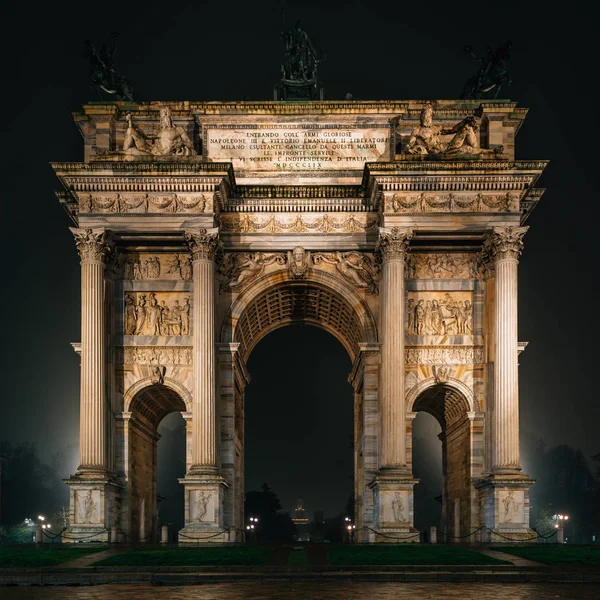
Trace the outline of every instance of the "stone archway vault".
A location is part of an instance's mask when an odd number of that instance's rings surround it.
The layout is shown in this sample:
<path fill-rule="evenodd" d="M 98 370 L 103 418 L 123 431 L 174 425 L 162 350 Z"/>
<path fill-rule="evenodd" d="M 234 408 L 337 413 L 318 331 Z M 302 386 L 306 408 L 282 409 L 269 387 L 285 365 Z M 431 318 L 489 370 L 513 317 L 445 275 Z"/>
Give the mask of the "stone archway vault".
<path fill-rule="evenodd" d="M 163 418 L 173 412 L 188 413 L 191 394 L 187 389 L 175 380 L 164 378 L 162 383 L 155 382 L 150 377 L 138 381 L 129 388 L 124 396 L 124 410 L 117 422 L 117 447 L 123 450 L 117 457 L 117 469 L 123 473 L 124 486 L 121 526 L 128 542 L 156 542 L 159 538 L 158 505 L 156 484 L 157 480 L 157 445 L 159 438 L 158 427 Z"/>
<path fill-rule="evenodd" d="M 223 325 L 219 347 L 219 396 L 221 419 L 221 461 L 223 473 L 231 485 L 225 500 L 225 520 L 230 519 L 233 527 L 242 529 L 243 523 L 244 465 L 244 393 L 249 377 L 245 364 L 255 345 L 272 331 L 293 323 L 303 323 L 324 329 L 336 337 L 345 348 L 353 362 L 353 368 L 349 378 L 354 388 L 355 474 L 356 520 L 359 526 L 372 526 L 373 502 L 367 486 L 374 476 L 377 466 L 377 420 L 365 424 L 364 411 L 377 411 L 377 373 L 375 357 L 377 347 L 375 322 L 367 306 L 354 290 L 327 274 L 321 274 L 304 280 L 286 279 L 279 275 L 265 278 L 241 294 L 232 305 Z M 365 398 L 366 388 L 371 393 Z"/>
<path fill-rule="evenodd" d="M 442 468 L 443 476 L 441 521 L 439 525 L 440 529 L 440 540 L 449 543 L 462 542 L 467 543 L 474 541 L 467 535 L 480 526 L 478 495 L 473 483 L 482 475 L 484 442 L 483 415 L 476 410 L 476 402 L 472 390 L 459 380 L 451 377 L 443 382 L 430 378 L 422 381 L 409 392 L 406 399 L 408 463 L 412 470 L 412 424 L 417 413 L 422 411 L 431 415 L 438 421 L 442 430 L 439 436 L 442 446 Z"/>

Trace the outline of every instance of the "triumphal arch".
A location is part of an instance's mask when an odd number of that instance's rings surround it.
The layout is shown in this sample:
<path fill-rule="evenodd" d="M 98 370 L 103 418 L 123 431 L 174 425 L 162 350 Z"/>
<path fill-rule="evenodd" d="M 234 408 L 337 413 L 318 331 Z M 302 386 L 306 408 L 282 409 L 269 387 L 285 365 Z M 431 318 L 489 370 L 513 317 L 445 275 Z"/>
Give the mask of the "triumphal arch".
<path fill-rule="evenodd" d="M 116 526 L 133 541 L 155 539 L 158 525 L 156 490 L 157 425 L 168 412 L 181 411 L 187 423 L 187 473 L 180 481 L 185 490 L 185 523 L 179 542 L 240 541 L 243 527 L 244 469 L 244 392 L 251 379 L 245 365 L 255 345 L 271 331 L 297 321 L 325 329 L 341 342 L 354 363 L 349 378 L 354 390 L 356 528 L 359 541 L 418 541 L 413 521 L 412 422 L 419 410 L 430 413 L 440 422 L 444 473 L 442 527 L 451 541 L 482 527 L 491 541 L 529 538 L 529 478 L 520 468 L 518 367 L 517 272 L 528 216 L 543 194 L 535 185 L 546 162 L 515 159 L 515 137 L 528 111 L 509 101 L 305 101 L 297 102 L 110 102 L 85 105 L 74 117 L 84 139 L 84 162 L 52 164 L 64 188 L 58 195 L 75 224 L 72 230 L 81 260 L 82 304 L 81 377 L 80 467 L 71 478 L 71 535 L 104 540 Z"/>

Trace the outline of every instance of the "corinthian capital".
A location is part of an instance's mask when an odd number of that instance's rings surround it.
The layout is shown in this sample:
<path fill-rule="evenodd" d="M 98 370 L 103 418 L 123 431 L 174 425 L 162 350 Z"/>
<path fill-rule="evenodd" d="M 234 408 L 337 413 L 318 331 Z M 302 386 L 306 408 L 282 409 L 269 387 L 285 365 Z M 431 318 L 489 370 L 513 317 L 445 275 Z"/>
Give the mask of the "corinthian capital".
<path fill-rule="evenodd" d="M 495 262 L 502 260 L 509 259 L 517 260 L 523 249 L 523 243 L 522 238 L 530 227 L 510 227 L 496 228 L 488 235 L 487 246 L 491 256 Z"/>
<path fill-rule="evenodd" d="M 81 229 L 77 228 L 70 228 L 75 238 L 76 246 L 80 256 L 82 264 L 86 263 L 99 262 L 104 263 L 109 249 L 109 241 L 108 236 L 104 230 Z"/>
<path fill-rule="evenodd" d="M 404 259 L 410 242 L 413 236 L 413 229 L 402 229 L 397 227 L 393 227 L 389 231 L 381 227 L 379 231 L 378 249 L 381 253 L 384 260 Z"/>
<path fill-rule="evenodd" d="M 192 254 L 192 261 L 205 260 L 215 260 L 216 254 L 219 248 L 220 242 L 218 235 L 218 231 L 210 232 L 204 228 L 186 232 L 186 240 Z"/>

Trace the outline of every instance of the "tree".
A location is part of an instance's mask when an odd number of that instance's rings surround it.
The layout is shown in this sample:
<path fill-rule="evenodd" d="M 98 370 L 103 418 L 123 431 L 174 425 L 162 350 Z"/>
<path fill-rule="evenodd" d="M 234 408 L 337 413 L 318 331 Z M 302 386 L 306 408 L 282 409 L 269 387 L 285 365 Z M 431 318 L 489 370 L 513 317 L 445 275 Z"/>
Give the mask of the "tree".
<path fill-rule="evenodd" d="M 290 514 L 277 512 L 282 508 L 279 498 L 269 487 L 267 483 L 263 483 L 261 490 L 247 492 L 245 498 L 245 513 L 247 521 L 250 517 L 258 518 L 257 539 L 275 541 L 291 541 L 294 529 Z"/>
<path fill-rule="evenodd" d="M 3 468 L 2 504 L 3 522 L 7 525 L 15 525 L 23 523 L 26 518 L 35 518 L 40 514 L 51 515 L 55 509 L 68 502 L 68 490 L 57 473 L 57 467 L 42 463 L 38 455 L 34 444 L 26 443 L 14 444 L 4 441 L 0 441 L 0 454 L 6 457 L 7 461 Z"/>

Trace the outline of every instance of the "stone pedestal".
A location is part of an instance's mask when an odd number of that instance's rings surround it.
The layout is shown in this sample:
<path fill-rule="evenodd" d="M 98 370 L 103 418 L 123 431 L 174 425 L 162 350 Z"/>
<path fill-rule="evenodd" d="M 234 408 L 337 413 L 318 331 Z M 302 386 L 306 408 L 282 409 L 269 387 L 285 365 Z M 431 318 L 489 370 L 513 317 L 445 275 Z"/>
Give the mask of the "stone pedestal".
<path fill-rule="evenodd" d="M 68 479 L 64 480 L 70 487 L 70 513 L 69 526 L 63 538 L 63 542 L 111 542 L 111 529 L 118 526 L 119 513 L 118 508 L 122 485 L 108 476 L 98 475 L 77 474 Z"/>
<path fill-rule="evenodd" d="M 387 470 L 384 474 L 378 474 L 369 487 L 374 491 L 374 514 L 376 526 L 376 531 L 369 541 L 381 543 L 416 543 L 420 541 L 417 531 L 414 527 L 414 487 L 419 481 L 402 472 L 394 474 Z"/>
<path fill-rule="evenodd" d="M 529 527 L 530 517 L 529 487 L 536 482 L 525 475 L 493 475 L 476 485 L 480 495 L 481 525 L 486 527 L 484 539 L 488 542 L 508 543 L 512 541 L 523 541 L 529 538 L 535 541 L 536 533 Z"/>
<path fill-rule="evenodd" d="M 230 531 L 224 527 L 224 499 L 228 484 L 222 477 L 218 476 L 188 474 L 185 478 L 179 480 L 185 487 L 185 506 L 184 510 L 185 526 L 179 533 L 178 538 L 179 543 L 222 543 L 230 541 Z"/>

